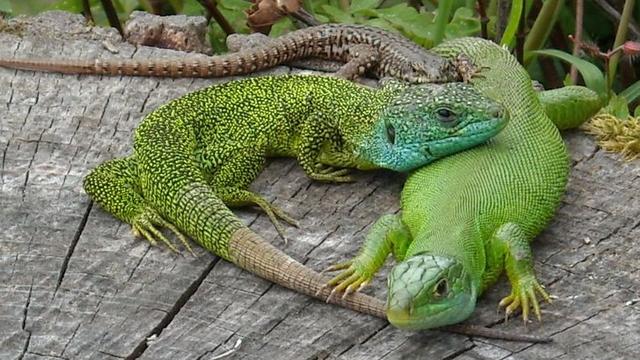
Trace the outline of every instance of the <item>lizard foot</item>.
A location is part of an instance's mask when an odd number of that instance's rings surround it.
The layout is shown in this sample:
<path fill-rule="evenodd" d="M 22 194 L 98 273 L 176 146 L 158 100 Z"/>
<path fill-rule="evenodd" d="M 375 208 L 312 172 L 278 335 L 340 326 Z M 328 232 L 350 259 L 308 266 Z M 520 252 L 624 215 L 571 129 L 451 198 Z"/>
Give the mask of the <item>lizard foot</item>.
<path fill-rule="evenodd" d="M 363 266 L 358 262 L 357 258 L 349 261 L 331 266 L 324 271 L 323 272 L 344 270 L 342 272 L 327 282 L 326 286 L 335 286 L 327 299 L 327 303 L 336 293 L 344 291 L 342 298 L 344 298 L 350 294 L 359 291 L 367 285 L 368 285 L 374 275 L 365 270 Z"/>
<path fill-rule="evenodd" d="M 543 299 L 550 303 L 552 302 L 548 294 L 542 287 L 534 276 L 528 276 L 518 280 L 515 284 L 512 285 L 512 290 L 510 295 L 502 299 L 499 303 L 499 307 L 505 307 L 505 320 L 519 308 L 521 308 L 524 322 L 526 327 L 529 314 L 529 308 L 532 307 L 538 321 L 541 321 L 541 316 L 539 303 L 535 293 L 538 292 Z"/>
<path fill-rule="evenodd" d="M 134 235 L 143 237 L 153 245 L 155 246 L 158 240 L 165 244 L 168 248 L 177 253 L 178 251 L 176 247 L 160 232 L 156 226 L 165 227 L 174 233 L 191 254 L 195 256 L 186 236 L 179 231 L 174 225 L 162 218 L 154 209 L 146 208 L 142 214 L 138 215 L 132 223 L 132 230 Z"/>
<path fill-rule="evenodd" d="M 482 78 L 481 71 L 489 68 L 485 66 L 481 67 L 476 66 L 470 58 L 463 54 L 459 54 L 453 61 L 453 63 L 462 81 L 462 82 L 469 83 L 472 78 Z"/>
<path fill-rule="evenodd" d="M 278 219 L 281 219 L 291 225 L 297 228 L 299 227 L 297 220 L 280 208 L 272 204 L 260 197 L 254 199 L 255 203 L 263 210 L 274 226 L 279 235 L 287 245 L 288 240 L 284 234 L 285 230 L 281 224 Z"/>
<path fill-rule="evenodd" d="M 225 187 L 223 188 L 217 188 L 216 193 L 221 200 L 228 206 L 234 207 L 237 206 L 256 205 L 265 213 L 275 228 L 281 238 L 287 243 L 287 239 L 284 234 L 285 231 L 279 220 L 279 218 L 295 227 L 299 227 L 297 221 L 285 211 L 272 204 L 260 195 L 247 190 L 233 187 Z"/>
<path fill-rule="evenodd" d="M 311 179 L 320 181 L 341 182 L 352 182 L 356 180 L 352 176 L 348 175 L 352 170 L 345 168 L 341 169 L 329 166 L 319 165 L 315 167 L 317 170 L 313 173 L 308 175 Z"/>

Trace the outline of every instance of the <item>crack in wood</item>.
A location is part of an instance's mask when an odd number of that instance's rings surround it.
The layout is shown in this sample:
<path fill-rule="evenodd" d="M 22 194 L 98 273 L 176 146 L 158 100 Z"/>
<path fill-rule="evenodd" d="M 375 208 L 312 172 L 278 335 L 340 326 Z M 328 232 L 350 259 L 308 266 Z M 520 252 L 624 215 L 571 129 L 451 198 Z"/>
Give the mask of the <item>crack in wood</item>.
<path fill-rule="evenodd" d="M 81 236 L 86 226 L 88 219 L 90 213 L 94 202 L 90 201 L 86 208 L 85 212 L 81 220 L 69 246 L 58 275 L 55 288 L 52 294 L 52 300 L 56 294 L 64 279 L 68 266 L 70 260 L 73 254 Z"/>
<path fill-rule="evenodd" d="M 145 352 L 149 345 L 148 342 L 149 338 L 160 336 L 163 330 L 168 327 L 175 317 L 196 292 L 207 277 L 211 272 L 216 264 L 221 260 L 217 257 L 211 261 L 204 270 L 185 290 L 170 309 L 165 314 L 158 324 L 145 336 L 125 359 L 130 360 L 138 359 Z"/>

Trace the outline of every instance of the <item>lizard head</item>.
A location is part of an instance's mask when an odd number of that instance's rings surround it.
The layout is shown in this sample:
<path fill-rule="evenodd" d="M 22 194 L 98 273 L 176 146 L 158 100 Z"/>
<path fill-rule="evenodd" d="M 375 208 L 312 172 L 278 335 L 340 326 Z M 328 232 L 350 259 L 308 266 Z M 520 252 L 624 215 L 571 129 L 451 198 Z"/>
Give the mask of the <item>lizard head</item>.
<path fill-rule="evenodd" d="M 469 84 L 461 83 L 448 83 L 444 84 L 423 84 L 407 86 L 396 92 L 390 101 L 381 111 L 373 125 L 372 132 L 357 150 L 362 159 L 376 166 L 396 171 L 410 171 L 432 162 L 437 159 L 483 143 L 495 135 L 506 126 L 509 117 L 507 111 L 497 102 L 481 94 Z"/>
<path fill-rule="evenodd" d="M 475 307 L 477 295 L 470 275 L 460 262 L 450 257 L 439 256 L 431 254 L 420 254 L 411 257 L 395 266 L 389 274 L 388 281 L 387 317 L 389 322 L 396 327 L 409 330 L 423 330 L 453 324 L 464 320 L 472 313 Z"/>

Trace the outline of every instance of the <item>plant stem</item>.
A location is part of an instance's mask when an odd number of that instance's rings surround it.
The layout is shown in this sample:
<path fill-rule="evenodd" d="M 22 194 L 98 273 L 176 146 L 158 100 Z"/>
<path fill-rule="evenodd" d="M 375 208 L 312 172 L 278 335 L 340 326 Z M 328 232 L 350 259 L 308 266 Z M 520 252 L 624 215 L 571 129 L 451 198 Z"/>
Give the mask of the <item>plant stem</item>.
<path fill-rule="evenodd" d="M 605 0 L 594 0 L 595 3 L 602 8 L 607 15 L 616 23 L 620 23 L 620 18 L 621 16 L 619 12 Z M 629 30 L 632 35 L 632 37 L 636 39 L 640 39 L 640 30 L 637 23 L 632 19 L 630 19 L 629 24 Z"/>
<path fill-rule="evenodd" d="M 561 7 L 565 2 L 562 0 L 546 0 L 544 3 L 528 35 L 524 45 L 524 66 L 526 67 L 533 58 L 530 52 L 539 49 L 545 42 L 556 20 Z"/>
<path fill-rule="evenodd" d="M 627 36 L 629 24 L 635 3 L 635 0 L 626 0 L 623 9 L 613 46 L 614 49 L 622 45 L 625 41 Z M 608 74 L 607 83 L 607 92 L 611 91 L 612 85 L 615 78 L 618 63 L 621 55 L 620 52 L 616 52 L 610 59 L 607 69 Z"/>
<path fill-rule="evenodd" d="M 437 14 L 435 20 L 435 27 L 434 31 L 433 44 L 436 45 L 440 43 L 444 38 L 445 28 L 449 21 L 449 18 L 453 8 L 454 2 L 453 0 L 441 0 L 438 5 Z"/>
<path fill-rule="evenodd" d="M 582 41 L 583 27 L 584 5 L 584 0 L 576 0 L 576 20 L 574 38 L 574 44 L 572 52 L 574 56 L 579 56 L 580 48 Z M 572 65 L 570 72 L 571 82 L 574 86 L 577 82 L 578 78 L 577 68 Z"/>
<path fill-rule="evenodd" d="M 110 0 L 100 0 L 108 20 L 111 26 L 117 29 L 121 36 L 124 36 L 123 30 L 116 11 L 112 1 Z"/>
<path fill-rule="evenodd" d="M 480 16 L 481 30 L 481 37 L 485 39 L 488 39 L 488 31 L 487 27 L 489 20 L 489 19 L 485 11 L 486 7 L 485 1 L 481 0 L 477 1 L 478 8 L 478 12 Z"/>
<path fill-rule="evenodd" d="M 197 0 L 207 11 L 211 17 L 213 17 L 215 21 L 219 24 L 223 31 L 228 35 L 235 33 L 235 31 L 227 20 L 217 7 L 217 2 L 209 0 Z"/>
<path fill-rule="evenodd" d="M 82 13 L 85 18 L 93 23 L 95 23 L 91 10 L 89 0 L 82 0 L 82 9 L 83 7 Z"/>

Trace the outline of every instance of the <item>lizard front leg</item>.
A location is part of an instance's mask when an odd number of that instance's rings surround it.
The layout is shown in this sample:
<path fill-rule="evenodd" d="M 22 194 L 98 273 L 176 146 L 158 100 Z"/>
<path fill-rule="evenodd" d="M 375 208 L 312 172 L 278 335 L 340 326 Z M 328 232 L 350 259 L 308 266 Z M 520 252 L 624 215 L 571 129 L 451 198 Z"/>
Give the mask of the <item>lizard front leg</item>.
<path fill-rule="evenodd" d="M 366 44 L 349 45 L 347 61 L 335 74 L 337 76 L 345 79 L 352 80 L 366 73 L 370 69 L 377 65 L 380 55 L 376 49 Z"/>
<path fill-rule="evenodd" d="M 325 271 L 332 271 L 343 270 L 342 272 L 330 280 L 327 284 L 329 286 L 335 286 L 332 293 L 344 291 L 343 297 L 354 291 L 358 291 L 369 283 L 373 277 L 384 264 L 389 254 L 392 252 L 397 262 L 403 260 L 407 249 L 412 240 L 409 230 L 403 222 L 400 215 L 395 214 L 393 215 L 389 214 L 381 217 L 377 220 L 368 234 L 357 256 L 346 262 L 331 266 Z"/>
<path fill-rule="evenodd" d="M 500 307 L 506 307 L 505 313 L 507 317 L 519 308 L 522 308 L 523 319 L 526 325 L 528 318 L 530 305 L 539 321 L 541 318 L 539 304 L 536 295 L 536 291 L 549 303 L 551 298 L 539 283 L 534 273 L 532 252 L 527 237 L 517 224 L 512 223 L 508 223 L 501 226 L 495 233 L 492 240 L 504 254 L 504 264 L 506 272 L 512 287 L 510 295 L 502 299 L 499 304 Z"/>
<path fill-rule="evenodd" d="M 115 159 L 100 165 L 90 172 L 84 179 L 83 186 L 88 195 L 105 210 L 124 222 L 130 224 L 135 235 L 143 237 L 154 246 L 158 240 L 177 253 L 176 247 L 160 232 L 156 226 L 166 227 L 173 232 L 189 251 L 193 253 L 186 237 L 172 224 L 164 219 L 157 210 L 145 201 L 140 188 L 140 180 L 138 176 L 136 159 L 132 156 L 127 158 Z"/>
<path fill-rule="evenodd" d="M 319 115 L 315 114 L 310 116 L 301 124 L 300 135 L 300 141 L 296 150 L 296 155 L 299 163 L 309 178 L 320 181 L 345 182 L 349 182 L 354 181 L 352 177 L 348 175 L 351 169 L 343 168 L 338 168 L 324 165 L 321 160 L 322 157 L 330 157 L 339 152 L 341 139 L 336 127 Z"/>

